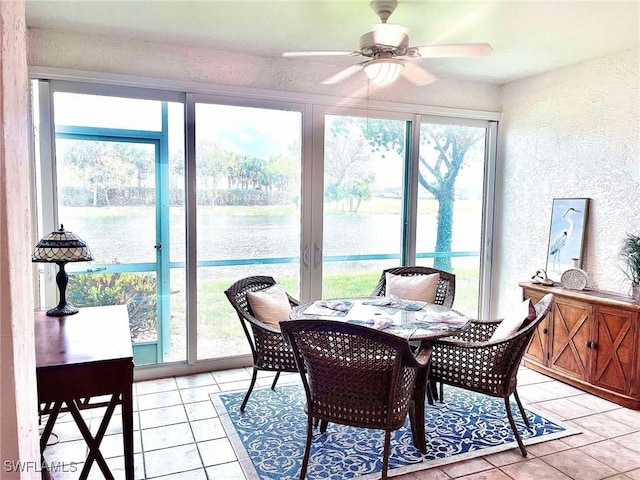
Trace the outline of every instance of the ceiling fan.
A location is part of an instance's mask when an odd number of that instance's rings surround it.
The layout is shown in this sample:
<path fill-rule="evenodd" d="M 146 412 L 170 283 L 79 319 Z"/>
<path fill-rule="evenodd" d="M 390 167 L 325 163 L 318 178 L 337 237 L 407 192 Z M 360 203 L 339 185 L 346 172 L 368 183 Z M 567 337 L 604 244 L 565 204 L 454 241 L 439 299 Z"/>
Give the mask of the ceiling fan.
<path fill-rule="evenodd" d="M 409 46 L 408 29 L 399 25 L 386 22 L 397 6 L 397 0 L 371 0 L 370 5 L 380 19 L 382 23 L 374 25 L 372 30 L 360 36 L 359 51 L 293 51 L 284 53 L 283 57 L 320 56 L 359 56 L 368 57 L 367 61 L 348 67 L 320 83 L 327 84 L 335 84 L 348 78 L 363 70 L 370 80 L 381 85 L 389 84 L 396 80 L 402 72 L 409 81 L 418 86 L 426 85 L 436 80 L 432 74 L 410 61 L 423 58 L 462 57 L 487 56 L 492 52 L 492 47 L 486 43 L 454 44 L 443 45 Z"/>

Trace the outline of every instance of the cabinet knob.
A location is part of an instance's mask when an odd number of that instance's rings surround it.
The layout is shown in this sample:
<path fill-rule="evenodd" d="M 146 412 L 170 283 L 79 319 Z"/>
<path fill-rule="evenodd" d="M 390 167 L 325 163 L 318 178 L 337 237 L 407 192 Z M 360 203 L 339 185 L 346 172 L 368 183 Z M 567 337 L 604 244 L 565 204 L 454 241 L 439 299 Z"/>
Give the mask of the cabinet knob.
<path fill-rule="evenodd" d="M 587 348 L 596 349 L 596 343 L 594 342 L 588 341 L 587 340 L 586 345 Z"/>
<path fill-rule="evenodd" d="M 545 327 L 543 330 L 543 334 L 548 334 L 548 329 Z"/>

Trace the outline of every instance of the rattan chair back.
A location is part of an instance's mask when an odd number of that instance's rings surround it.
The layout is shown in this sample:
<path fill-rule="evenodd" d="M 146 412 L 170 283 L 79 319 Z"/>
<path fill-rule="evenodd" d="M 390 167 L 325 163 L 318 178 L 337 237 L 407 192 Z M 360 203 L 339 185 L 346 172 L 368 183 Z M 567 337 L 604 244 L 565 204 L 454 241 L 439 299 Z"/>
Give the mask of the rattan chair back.
<path fill-rule="evenodd" d="M 527 454 L 514 423 L 508 399 L 513 393 L 523 418 L 528 427 L 528 421 L 517 392 L 517 373 L 525 352 L 537 328 L 548 313 L 553 300 L 553 294 L 546 294 L 535 306 L 536 318 L 512 335 L 504 339 L 491 341 L 491 337 L 501 320 L 487 321 L 472 321 L 470 327 L 457 335 L 438 340 L 434 344 L 431 367 L 429 377 L 434 393 L 436 383 L 440 383 L 440 400 L 443 394 L 442 383 L 488 395 L 505 399 L 507 414 L 523 456 Z"/>
<path fill-rule="evenodd" d="M 301 375 L 307 399 L 308 429 L 307 444 L 300 479 L 305 478 L 311 442 L 312 421 L 327 422 L 374 429 L 385 430 L 385 447 L 383 459 L 383 478 L 387 478 L 390 432 L 402 427 L 409 412 L 413 428 L 414 416 L 414 391 L 419 370 L 426 365 L 416 360 L 406 340 L 368 327 L 338 321 L 320 320 L 296 320 L 281 323 L 282 331 L 292 346 L 298 366 L 307 372 Z"/>
<path fill-rule="evenodd" d="M 436 273 L 441 274 L 436 291 L 434 303 L 440 305 L 450 308 L 453 306 L 455 295 L 455 274 L 430 267 L 420 266 L 406 266 L 402 267 L 396 267 L 383 270 L 380 279 L 370 295 L 371 296 L 386 296 L 386 273 L 403 276 L 408 276 L 427 275 Z"/>
<path fill-rule="evenodd" d="M 252 352 L 253 362 L 253 372 L 251 385 L 241 406 L 243 412 L 255 383 L 258 370 L 271 371 L 277 371 L 276 376 L 272 384 L 272 389 L 275 388 L 280 372 L 297 372 L 295 360 L 291 349 L 279 330 L 270 325 L 263 323 L 254 316 L 247 298 L 247 293 L 264 290 L 276 284 L 275 279 L 269 276 L 250 276 L 237 281 L 224 292 L 237 314 Z M 299 305 L 298 301 L 287 294 L 292 308 Z"/>

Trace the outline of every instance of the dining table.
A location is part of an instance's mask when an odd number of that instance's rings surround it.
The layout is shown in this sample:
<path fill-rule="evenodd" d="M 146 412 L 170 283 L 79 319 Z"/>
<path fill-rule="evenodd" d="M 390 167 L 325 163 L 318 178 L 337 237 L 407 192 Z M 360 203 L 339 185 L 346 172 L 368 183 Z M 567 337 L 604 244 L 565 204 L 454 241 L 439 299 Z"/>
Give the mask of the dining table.
<path fill-rule="evenodd" d="M 359 324 L 384 331 L 412 342 L 430 342 L 439 338 L 454 335 L 465 329 L 468 325 L 470 318 L 460 312 L 450 308 L 431 303 L 400 299 L 396 297 L 367 297 L 341 298 L 325 300 L 318 300 L 294 307 L 290 314 L 290 319 L 324 319 Z"/>
<path fill-rule="evenodd" d="M 381 330 L 404 339 L 412 345 L 421 348 L 429 348 L 432 342 L 440 338 L 455 335 L 469 327 L 471 319 L 459 311 L 441 305 L 402 299 L 392 295 L 384 297 L 365 297 L 322 299 L 299 305 L 290 311 L 290 320 L 325 319 L 362 325 Z M 416 428 L 414 428 L 414 444 L 420 452 L 426 453 L 425 425 L 424 426 L 425 410 L 424 400 L 427 393 L 428 369 L 421 369 L 416 382 L 415 401 Z"/>

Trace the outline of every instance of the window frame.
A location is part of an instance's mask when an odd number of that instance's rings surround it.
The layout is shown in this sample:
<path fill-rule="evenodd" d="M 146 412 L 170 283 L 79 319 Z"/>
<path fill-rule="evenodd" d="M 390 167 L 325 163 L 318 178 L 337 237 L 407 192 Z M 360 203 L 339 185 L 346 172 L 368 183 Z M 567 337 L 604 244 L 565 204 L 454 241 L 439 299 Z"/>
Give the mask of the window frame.
<path fill-rule="evenodd" d="M 40 184 L 43 197 L 33 199 L 40 215 L 33 220 L 39 232 L 53 231 L 57 223 L 55 208 L 55 133 L 53 129 L 53 92 L 60 91 L 105 95 L 183 103 L 185 110 L 185 189 L 187 298 L 186 303 L 188 355 L 185 363 L 167 364 L 136 368 L 136 378 L 141 379 L 235 367 L 250 364 L 250 356 L 208 361 L 197 359 L 192 347 L 197 344 L 197 329 L 196 289 L 188 286 L 197 280 L 195 178 L 195 103 L 202 100 L 231 105 L 295 110 L 302 112 L 301 218 L 301 260 L 306 247 L 322 241 L 322 223 L 317 207 L 323 200 L 323 142 L 325 113 L 350 112 L 359 115 L 410 121 L 413 127 L 407 136 L 413 141 L 409 150 L 410 179 L 417 175 L 418 161 L 419 130 L 420 121 L 462 124 L 484 124 L 487 128 L 481 249 L 479 315 L 486 315 L 491 304 L 492 286 L 492 245 L 495 199 L 498 126 L 502 115 L 498 112 L 400 103 L 358 98 L 345 98 L 190 82 L 32 66 L 29 70 L 30 79 L 38 81 L 38 106 L 40 113 L 38 132 L 41 140 L 38 145 L 33 144 L 32 158 L 38 158 L 36 183 Z M 408 242 L 403 248 L 407 260 L 415 257 L 415 201 L 417 190 L 410 181 L 406 211 Z M 301 262 L 300 300 L 307 301 L 317 296 L 321 285 L 321 270 L 310 268 L 305 273 Z M 54 303 L 55 297 L 47 296 L 45 302 Z"/>

